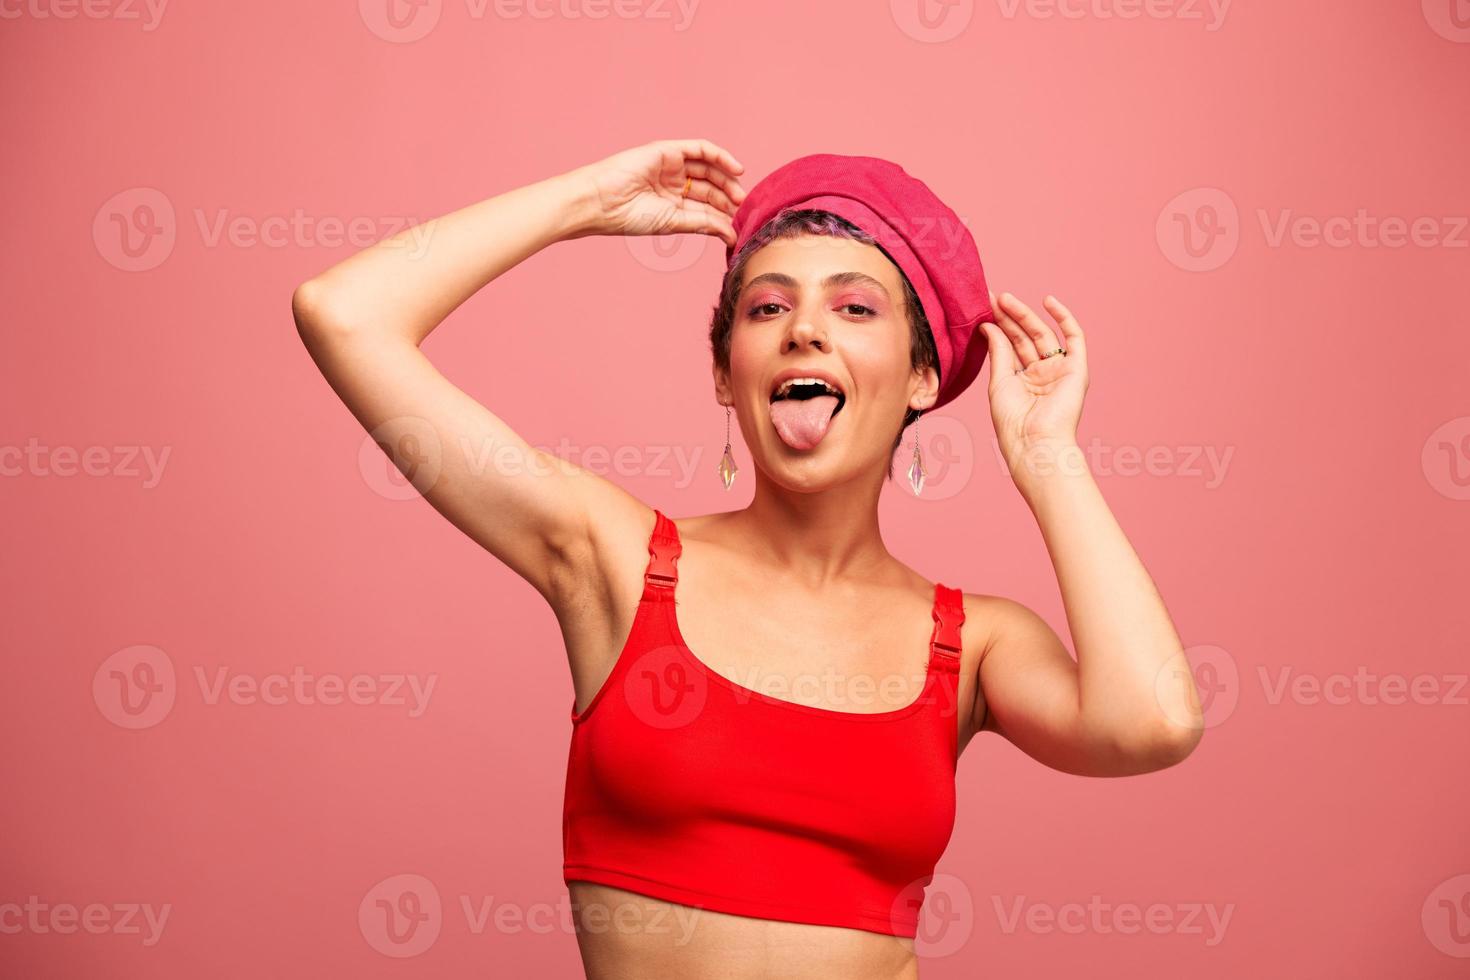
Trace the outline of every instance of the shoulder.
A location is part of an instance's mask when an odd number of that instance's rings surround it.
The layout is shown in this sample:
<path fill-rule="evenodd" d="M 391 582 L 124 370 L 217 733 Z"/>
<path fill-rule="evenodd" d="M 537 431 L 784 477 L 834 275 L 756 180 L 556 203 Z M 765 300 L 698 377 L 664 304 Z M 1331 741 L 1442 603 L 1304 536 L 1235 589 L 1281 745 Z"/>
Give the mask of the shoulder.
<path fill-rule="evenodd" d="M 1048 668 L 1057 666 L 1072 667 L 1072 662 L 1056 633 L 1040 615 L 1016 600 L 988 594 L 963 593 L 965 620 L 962 630 L 961 670 L 972 693 L 966 701 L 972 706 L 971 723 L 974 731 L 995 728 L 993 707 L 1008 689 L 1015 700 L 1017 679 L 1050 676 Z"/>
<path fill-rule="evenodd" d="M 1033 611 L 1017 601 L 999 596 L 981 593 L 961 592 L 964 618 L 960 628 L 962 647 L 962 662 L 971 667 L 975 667 L 1001 636 L 1014 633 L 1040 619 Z M 927 601 L 931 600 L 939 583 L 931 581 L 908 569 L 918 589 L 922 589 Z"/>
<path fill-rule="evenodd" d="M 966 614 L 966 626 L 970 625 L 972 616 L 979 621 L 990 624 L 1004 623 L 1037 617 L 1036 613 L 1020 602 L 1006 597 L 988 594 L 964 592 L 963 603 Z"/>
<path fill-rule="evenodd" d="M 960 696 L 966 708 L 961 748 L 977 733 L 991 724 L 990 700 L 982 682 L 982 667 L 1005 642 L 1005 638 L 1017 635 L 1017 626 L 1035 614 L 1018 602 L 1004 597 L 981 593 L 961 592 L 964 618 L 961 628 Z M 983 671 L 987 680 L 993 680 L 994 668 Z"/>
<path fill-rule="evenodd" d="M 1019 601 L 996 595 L 965 592 L 962 597 L 965 616 L 962 632 L 965 658 L 978 667 L 982 660 L 999 646 L 1013 642 L 1026 642 L 1035 638 L 1055 637 L 1055 633 L 1040 615 Z"/>

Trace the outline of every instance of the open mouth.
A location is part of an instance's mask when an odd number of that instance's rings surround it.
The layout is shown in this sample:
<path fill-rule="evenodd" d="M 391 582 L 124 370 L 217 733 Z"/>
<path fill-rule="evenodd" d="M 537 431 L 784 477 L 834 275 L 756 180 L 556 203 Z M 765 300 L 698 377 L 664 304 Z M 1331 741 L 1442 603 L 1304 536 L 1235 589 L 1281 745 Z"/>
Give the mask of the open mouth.
<path fill-rule="evenodd" d="M 786 380 L 774 388 L 769 399 L 772 423 L 785 443 L 795 449 L 804 450 L 814 448 L 826 434 L 833 420 L 845 405 L 846 397 L 842 390 L 824 379 L 813 377 L 797 377 Z"/>
<path fill-rule="evenodd" d="M 836 397 L 836 404 L 831 413 L 835 415 L 845 403 L 845 394 L 841 389 L 830 383 L 818 378 L 792 378 L 776 386 L 770 397 L 771 402 L 790 399 L 802 401 L 824 396 Z"/>

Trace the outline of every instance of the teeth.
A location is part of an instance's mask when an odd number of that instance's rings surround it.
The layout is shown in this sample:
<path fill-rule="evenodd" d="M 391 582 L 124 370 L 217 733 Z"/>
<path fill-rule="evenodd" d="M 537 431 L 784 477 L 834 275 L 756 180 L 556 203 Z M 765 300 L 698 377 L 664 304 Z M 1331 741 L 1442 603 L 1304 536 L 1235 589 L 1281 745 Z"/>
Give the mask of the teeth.
<path fill-rule="evenodd" d="M 789 379 L 779 385 L 774 394 L 778 396 L 785 396 L 793 385 L 803 383 L 810 383 L 821 384 L 830 394 L 840 396 L 838 389 L 822 379 L 813 377 L 800 377 Z"/>

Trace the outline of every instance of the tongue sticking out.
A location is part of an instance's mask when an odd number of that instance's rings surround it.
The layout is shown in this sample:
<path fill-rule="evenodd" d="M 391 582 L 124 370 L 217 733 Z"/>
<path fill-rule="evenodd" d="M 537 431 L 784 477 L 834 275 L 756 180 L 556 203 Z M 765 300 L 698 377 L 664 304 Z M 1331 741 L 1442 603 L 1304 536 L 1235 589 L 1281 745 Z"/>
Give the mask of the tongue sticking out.
<path fill-rule="evenodd" d="M 803 400 L 787 398 L 771 403 L 770 410 L 772 422 L 784 442 L 793 449 L 808 450 L 817 445 L 827 432 L 838 403 L 837 397 L 830 395 L 821 395 Z"/>

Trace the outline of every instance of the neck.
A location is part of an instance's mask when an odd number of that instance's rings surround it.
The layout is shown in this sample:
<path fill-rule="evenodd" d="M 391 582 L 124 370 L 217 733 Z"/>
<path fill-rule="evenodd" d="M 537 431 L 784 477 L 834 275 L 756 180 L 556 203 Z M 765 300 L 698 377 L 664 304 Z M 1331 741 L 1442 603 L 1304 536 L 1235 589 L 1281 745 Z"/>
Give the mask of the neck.
<path fill-rule="evenodd" d="M 789 571 L 792 577 L 817 589 L 842 578 L 870 576 L 892 560 L 880 534 L 877 507 L 882 481 L 854 480 L 814 493 L 795 492 L 774 484 L 755 467 L 756 489 L 750 506 L 731 513 L 727 521 L 732 532 L 738 535 L 744 549 L 771 566 Z"/>

